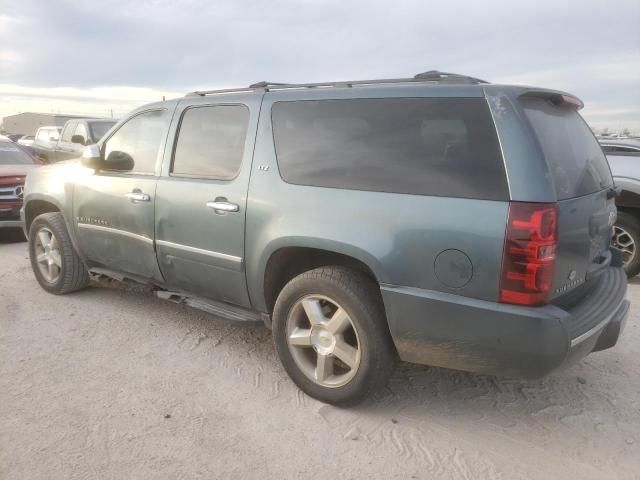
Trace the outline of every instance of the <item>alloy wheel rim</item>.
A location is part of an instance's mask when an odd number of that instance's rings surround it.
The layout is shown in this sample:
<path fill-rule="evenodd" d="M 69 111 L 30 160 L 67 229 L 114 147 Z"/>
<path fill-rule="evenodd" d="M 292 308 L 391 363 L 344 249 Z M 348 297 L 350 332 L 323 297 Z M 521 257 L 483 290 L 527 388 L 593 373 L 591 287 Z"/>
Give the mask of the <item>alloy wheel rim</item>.
<path fill-rule="evenodd" d="M 287 320 L 287 345 L 298 368 L 313 382 L 324 387 L 333 388 L 343 386 L 353 379 L 359 369 L 361 358 L 361 345 L 355 325 L 346 311 L 335 301 L 325 296 L 317 295 L 308 295 L 298 300 L 290 310 Z"/>
<path fill-rule="evenodd" d="M 636 246 L 633 238 L 628 231 L 616 224 L 613 228 L 613 246 L 622 251 L 623 255 L 623 261 L 625 266 L 631 262 L 632 262 L 636 254 Z"/>
<path fill-rule="evenodd" d="M 60 276 L 62 268 L 62 256 L 60 252 L 59 243 L 56 237 L 50 229 L 43 227 L 37 232 L 35 244 L 35 252 L 37 264 L 42 277 L 49 283 L 56 283 Z"/>

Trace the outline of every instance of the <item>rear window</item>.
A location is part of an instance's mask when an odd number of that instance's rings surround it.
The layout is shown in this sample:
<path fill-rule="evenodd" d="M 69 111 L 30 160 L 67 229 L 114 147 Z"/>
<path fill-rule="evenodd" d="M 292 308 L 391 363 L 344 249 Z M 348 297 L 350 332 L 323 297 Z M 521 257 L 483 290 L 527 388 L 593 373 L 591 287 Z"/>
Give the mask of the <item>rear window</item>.
<path fill-rule="evenodd" d="M 387 98 L 383 99 L 360 99 L 278 102 L 272 108 L 273 131 L 280 174 L 285 181 L 296 184 L 360 190 L 500 200 L 508 200 L 508 188 L 495 129 L 485 98 Z"/>
<path fill-rule="evenodd" d="M 536 134 L 554 181 L 557 196 L 560 200 L 587 195 L 611 186 L 613 182 L 607 161 L 598 142 L 585 122 L 575 109 L 567 105 L 555 105 L 545 98 L 528 98 L 523 100 L 524 110 Z"/>

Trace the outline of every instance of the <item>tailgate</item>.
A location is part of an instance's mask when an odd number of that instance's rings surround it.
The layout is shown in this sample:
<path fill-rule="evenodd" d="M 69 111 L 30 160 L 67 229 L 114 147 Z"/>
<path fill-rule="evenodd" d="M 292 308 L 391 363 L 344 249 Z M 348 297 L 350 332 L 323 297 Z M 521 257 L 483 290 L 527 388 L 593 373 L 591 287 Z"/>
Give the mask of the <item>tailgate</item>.
<path fill-rule="evenodd" d="M 558 243 L 556 253 L 556 267 L 551 298 L 557 298 L 567 294 L 596 277 L 609 265 L 611 255 L 609 249 L 615 215 L 615 205 L 612 193 L 613 181 L 607 160 L 592 132 L 577 111 L 580 102 L 564 95 L 552 95 L 530 92 L 520 98 L 526 116 L 533 129 L 544 156 L 556 193 L 558 205 Z"/>
<path fill-rule="evenodd" d="M 551 298 L 556 298 L 570 291 L 596 276 L 609 265 L 611 255 L 609 249 L 612 233 L 612 223 L 615 218 L 615 206 L 613 198 L 607 198 L 608 191 L 600 191 L 590 195 L 558 201 L 558 243 L 556 253 L 556 267 Z"/>

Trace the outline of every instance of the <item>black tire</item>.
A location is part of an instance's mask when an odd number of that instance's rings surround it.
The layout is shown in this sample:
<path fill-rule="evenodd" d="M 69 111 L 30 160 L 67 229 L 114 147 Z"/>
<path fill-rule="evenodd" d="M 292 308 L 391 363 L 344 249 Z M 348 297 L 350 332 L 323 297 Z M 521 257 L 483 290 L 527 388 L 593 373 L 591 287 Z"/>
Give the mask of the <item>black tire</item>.
<path fill-rule="evenodd" d="M 389 332 L 383 305 L 378 286 L 367 276 L 359 272 L 339 266 L 327 266 L 306 272 L 292 279 L 279 294 L 273 311 L 273 333 L 275 345 L 280 359 L 287 373 L 300 389 L 310 396 L 327 403 L 345 406 L 356 404 L 380 387 L 386 384 L 397 362 L 397 355 Z M 309 295 L 318 295 L 325 296 L 333 300 L 345 310 L 357 335 L 360 352 L 360 362 L 352 378 L 344 385 L 333 387 L 320 385 L 306 375 L 295 362 L 287 341 L 287 320 L 291 311 L 298 302 Z"/>
<path fill-rule="evenodd" d="M 68 233 L 62 213 L 45 213 L 35 218 L 29 230 L 29 251 L 32 268 L 36 278 L 43 289 L 52 294 L 67 294 L 85 288 L 89 283 L 89 274 L 86 266 L 75 250 Z M 57 280 L 50 283 L 44 276 L 38 264 L 36 252 L 36 237 L 43 227 L 51 231 L 55 236 L 57 240 L 62 263 Z"/>
<path fill-rule="evenodd" d="M 636 276 L 640 271 L 640 222 L 636 216 L 624 211 L 618 211 L 618 218 L 616 223 L 616 227 L 620 228 L 626 232 L 630 236 L 634 243 L 633 255 L 630 260 L 625 260 L 624 269 L 628 278 Z M 614 240 L 614 247 L 615 245 L 615 238 Z"/>

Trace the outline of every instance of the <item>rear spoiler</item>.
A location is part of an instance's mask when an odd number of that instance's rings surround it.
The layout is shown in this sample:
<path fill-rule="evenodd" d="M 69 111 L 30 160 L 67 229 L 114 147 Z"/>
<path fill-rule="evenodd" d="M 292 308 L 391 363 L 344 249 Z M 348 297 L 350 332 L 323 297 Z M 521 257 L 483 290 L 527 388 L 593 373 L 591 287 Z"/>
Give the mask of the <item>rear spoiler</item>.
<path fill-rule="evenodd" d="M 567 105 L 579 110 L 584 107 L 584 103 L 578 98 L 566 93 L 542 90 L 531 90 L 519 95 L 519 97 L 530 98 L 543 98 L 549 100 L 556 105 Z"/>

